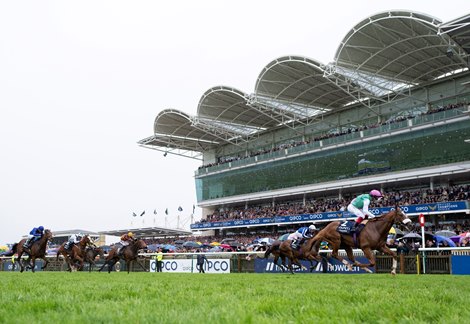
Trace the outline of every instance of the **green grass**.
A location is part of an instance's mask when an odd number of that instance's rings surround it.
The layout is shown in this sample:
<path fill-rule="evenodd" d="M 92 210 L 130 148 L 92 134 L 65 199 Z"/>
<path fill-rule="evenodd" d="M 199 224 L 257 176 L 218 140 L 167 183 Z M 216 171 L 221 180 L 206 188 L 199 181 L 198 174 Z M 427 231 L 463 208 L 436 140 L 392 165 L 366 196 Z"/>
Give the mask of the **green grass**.
<path fill-rule="evenodd" d="M 470 320 L 470 276 L 432 275 L 398 275 L 394 277 L 383 274 L 364 275 L 312 274 L 195 274 L 155 273 L 76 273 L 54 272 L 22 273 L 0 272 L 0 323 L 115 323 L 119 322 L 142 323 L 367 323 L 462 323 Z"/>

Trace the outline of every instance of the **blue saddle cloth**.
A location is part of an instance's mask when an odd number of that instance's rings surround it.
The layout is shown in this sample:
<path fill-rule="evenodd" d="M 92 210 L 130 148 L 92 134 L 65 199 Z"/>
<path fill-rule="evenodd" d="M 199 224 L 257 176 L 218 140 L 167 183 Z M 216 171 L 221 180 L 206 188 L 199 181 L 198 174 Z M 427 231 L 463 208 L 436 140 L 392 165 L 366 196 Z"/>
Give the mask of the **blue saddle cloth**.
<path fill-rule="evenodd" d="M 354 225 L 355 221 L 346 221 L 342 223 L 337 227 L 337 231 L 340 233 L 345 234 L 352 234 L 351 231 L 352 226 Z"/>

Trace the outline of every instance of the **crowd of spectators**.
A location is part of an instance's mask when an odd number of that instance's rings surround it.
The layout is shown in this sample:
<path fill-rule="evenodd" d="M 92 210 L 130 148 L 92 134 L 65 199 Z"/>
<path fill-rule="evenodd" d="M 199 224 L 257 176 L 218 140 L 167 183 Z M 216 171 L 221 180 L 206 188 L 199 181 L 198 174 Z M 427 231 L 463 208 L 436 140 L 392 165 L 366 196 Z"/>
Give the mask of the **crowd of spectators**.
<path fill-rule="evenodd" d="M 294 215 L 306 213 L 344 210 L 348 203 L 353 197 L 349 199 L 328 199 L 310 200 L 304 205 L 300 201 L 284 202 L 274 206 L 261 206 L 246 208 L 226 210 L 221 210 L 207 217 L 204 221 L 208 222 L 270 217 L 281 215 Z M 184 252 L 192 249 L 181 246 L 185 241 L 192 241 L 201 243 L 206 251 L 213 249 L 215 245 L 210 244 L 227 240 L 238 243 L 230 248 L 226 247 L 221 249 L 228 251 L 248 251 L 258 239 L 265 238 L 278 239 L 282 234 L 295 231 L 299 225 L 292 224 L 277 233 L 278 229 L 260 234 L 228 234 L 224 236 L 197 236 L 187 237 L 183 239 L 167 238 L 147 240 L 147 244 L 178 245 L 178 252 Z M 384 199 L 373 207 L 380 207 L 394 205 L 395 199 L 399 199 L 401 205 L 470 200 L 470 185 L 457 185 L 446 187 L 438 187 L 432 190 L 426 189 L 403 191 L 396 191 L 384 193 Z M 441 230 L 454 231 L 456 235 L 470 232 L 470 219 L 457 222 L 428 223 L 424 231 L 434 233 Z M 389 246 L 408 250 L 412 249 L 415 243 L 395 241 Z M 470 246 L 470 233 L 466 240 L 458 241 L 458 246 Z M 420 232 L 420 225 L 416 222 L 412 231 Z"/>
<path fill-rule="evenodd" d="M 199 169 L 215 166 L 235 161 L 275 152 L 284 149 L 309 144 L 309 143 L 342 136 L 353 133 L 399 122 L 417 117 L 414 115 L 410 114 L 405 116 L 399 116 L 380 123 L 376 123 L 369 125 L 361 125 L 363 126 L 345 128 L 340 131 L 327 133 L 315 136 L 310 139 L 302 141 L 293 141 L 289 143 L 284 143 L 274 147 L 250 152 L 245 155 L 232 156 L 218 157 L 217 161 L 200 166 Z M 465 106 L 467 103 L 462 102 L 455 104 L 450 104 L 434 108 L 430 107 L 427 111 L 420 115 L 428 115 Z"/>
<path fill-rule="evenodd" d="M 269 218 L 277 216 L 287 216 L 314 213 L 337 211 L 343 211 L 354 197 L 354 196 L 340 199 L 334 198 L 330 198 L 308 199 L 304 206 L 303 201 L 294 201 L 278 203 L 274 206 L 252 206 L 248 208 L 222 208 L 207 216 L 200 223 L 250 219 L 261 218 Z M 456 185 L 458 186 L 438 187 L 434 189 L 425 189 L 405 191 L 399 191 L 385 192 L 384 197 L 381 201 L 372 203 L 371 207 L 378 207 L 393 206 L 396 200 L 400 201 L 400 205 L 410 205 L 452 201 L 464 201 L 470 199 L 470 185 Z"/>

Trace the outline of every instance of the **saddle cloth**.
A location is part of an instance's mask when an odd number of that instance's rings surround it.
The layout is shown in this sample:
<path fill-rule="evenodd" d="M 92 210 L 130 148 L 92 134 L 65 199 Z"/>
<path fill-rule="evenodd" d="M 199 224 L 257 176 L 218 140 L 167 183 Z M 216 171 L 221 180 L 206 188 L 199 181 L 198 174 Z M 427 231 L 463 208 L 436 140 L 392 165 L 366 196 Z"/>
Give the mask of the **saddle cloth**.
<path fill-rule="evenodd" d="M 351 229 L 355 222 L 356 221 L 346 221 L 342 223 L 337 227 L 337 231 L 342 234 L 347 234 L 351 235 Z M 360 232 L 368 221 L 369 220 L 365 220 L 358 226 L 357 231 L 358 232 Z"/>

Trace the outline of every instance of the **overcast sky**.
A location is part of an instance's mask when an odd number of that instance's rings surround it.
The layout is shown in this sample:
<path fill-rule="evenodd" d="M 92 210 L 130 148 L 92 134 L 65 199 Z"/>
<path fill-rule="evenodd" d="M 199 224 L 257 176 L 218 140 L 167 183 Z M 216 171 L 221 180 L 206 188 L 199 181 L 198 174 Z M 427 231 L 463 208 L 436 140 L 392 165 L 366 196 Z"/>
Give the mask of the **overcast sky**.
<path fill-rule="evenodd" d="M 135 142 L 153 134 L 154 119 L 162 109 L 176 108 L 194 116 L 200 98 L 205 91 L 216 85 L 231 86 L 247 93 L 253 93 L 257 76 L 268 63 L 283 55 L 303 55 L 327 64 L 332 61 L 340 41 L 355 24 L 376 13 L 394 9 L 407 9 L 429 14 L 445 21 L 470 13 L 468 1 L 275 1 L 271 0 L 253 1 L 92 1 L 5 1 L 0 3 L 0 142 L 1 146 L 0 179 L 0 213 L 1 221 L 0 244 L 16 242 L 33 227 L 42 225 L 53 230 L 83 229 L 96 231 L 156 225 L 165 226 L 165 209 L 170 210 L 166 225 L 174 228 L 177 224 L 178 206 L 183 207 L 179 225 L 189 229 L 191 209 L 196 202 L 194 174 L 199 162 L 139 147 Z M 201 218 L 201 211 L 196 207 L 195 219 Z M 132 217 L 133 212 L 139 214 L 145 210 L 144 217 Z"/>

